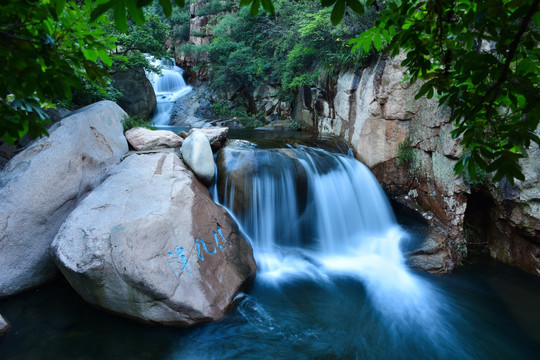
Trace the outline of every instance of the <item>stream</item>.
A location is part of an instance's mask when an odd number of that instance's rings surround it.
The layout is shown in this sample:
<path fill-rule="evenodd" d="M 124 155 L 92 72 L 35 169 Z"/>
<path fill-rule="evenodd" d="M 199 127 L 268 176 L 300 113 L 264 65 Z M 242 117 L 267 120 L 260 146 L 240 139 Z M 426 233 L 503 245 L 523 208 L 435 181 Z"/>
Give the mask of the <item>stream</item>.
<path fill-rule="evenodd" d="M 222 321 L 188 328 L 178 328 L 144 325 L 95 309 L 83 301 L 64 280 L 58 280 L 37 289 L 0 301 L 0 313 L 11 322 L 12 328 L 0 341 L 0 359 L 459 359 L 536 359 L 540 351 L 540 279 L 505 266 L 485 260 L 465 264 L 448 276 L 437 276 L 409 269 L 405 264 L 403 253 L 424 235 L 426 227 L 417 220 L 399 212 L 395 215 L 385 195 L 369 170 L 353 158 L 338 144 L 316 148 L 306 136 L 295 134 L 293 144 L 268 132 L 232 134 L 228 137 L 251 138 L 232 147 L 231 156 L 254 158 L 253 173 L 227 167 L 212 191 L 215 199 L 229 208 L 252 243 L 259 270 L 256 281 L 238 297 L 237 303 Z M 244 176 L 234 176 L 236 171 L 244 171 Z"/>

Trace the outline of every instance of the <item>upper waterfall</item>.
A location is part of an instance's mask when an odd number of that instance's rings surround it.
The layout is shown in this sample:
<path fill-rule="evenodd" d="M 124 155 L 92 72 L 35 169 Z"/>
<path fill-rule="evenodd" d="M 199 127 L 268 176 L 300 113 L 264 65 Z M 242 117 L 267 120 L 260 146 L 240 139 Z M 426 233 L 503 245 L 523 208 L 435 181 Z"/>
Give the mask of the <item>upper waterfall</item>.
<path fill-rule="evenodd" d="M 161 74 L 153 73 L 148 74 L 149 79 L 151 82 L 156 95 L 157 105 L 152 121 L 154 125 L 169 125 L 171 114 L 174 102 L 191 91 L 192 87 L 186 85 L 182 75 L 184 70 L 177 66 L 176 66 L 173 59 L 167 59 L 160 61 L 152 60 L 153 65 L 158 65 L 162 67 Z"/>

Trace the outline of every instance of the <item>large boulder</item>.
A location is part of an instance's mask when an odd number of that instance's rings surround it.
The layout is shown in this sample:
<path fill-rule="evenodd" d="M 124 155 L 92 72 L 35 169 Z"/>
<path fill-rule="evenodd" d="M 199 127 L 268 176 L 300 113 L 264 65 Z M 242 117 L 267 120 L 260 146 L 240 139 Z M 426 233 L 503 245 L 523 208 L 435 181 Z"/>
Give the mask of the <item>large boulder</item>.
<path fill-rule="evenodd" d="M 118 164 L 122 155 L 127 152 L 128 146 L 123 133 L 122 120 L 126 114 L 115 102 L 103 101 L 84 108 L 53 126 L 50 130 L 50 136 L 39 140 L 13 158 L 0 174 L 0 298 L 16 293 L 37 285 L 53 277 L 57 270 L 50 258 L 48 249 L 60 226 L 81 199 L 102 182 L 111 168 Z"/>
<path fill-rule="evenodd" d="M 128 142 L 135 150 L 140 151 L 154 150 L 161 148 L 178 148 L 182 146 L 183 140 L 182 138 L 171 131 L 167 130 L 152 130 L 140 127 L 136 127 L 126 131 L 125 135 Z"/>
<path fill-rule="evenodd" d="M 215 168 L 213 155 L 209 140 L 200 130 L 194 130 L 184 141 L 181 152 L 184 161 L 203 183 L 208 186 L 212 183 L 215 173 Z"/>
<path fill-rule="evenodd" d="M 103 184 L 82 201 L 62 226 L 51 247 L 51 251 L 58 266 L 75 289 L 86 301 L 116 313 L 143 321 L 172 325 L 190 325 L 200 322 L 220 319 L 248 280 L 254 277 L 256 269 L 250 244 L 240 234 L 237 226 L 227 211 L 213 202 L 208 191 L 175 154 L 139 154 L 127 157 Z"/>
<path fill-rule="evenodd" d="M 151 118 L 156 107 L 157 102 L 155 93 L 151 83 L 146 76 L 143 68 L 133 68 L 132 69 L 122 70 L 117 72 L 112 75 L 112 86 L 116 89 L 122 91 L 122 96 L 116 101 L 129 115 L 146 119 L 147 118 Z"/>

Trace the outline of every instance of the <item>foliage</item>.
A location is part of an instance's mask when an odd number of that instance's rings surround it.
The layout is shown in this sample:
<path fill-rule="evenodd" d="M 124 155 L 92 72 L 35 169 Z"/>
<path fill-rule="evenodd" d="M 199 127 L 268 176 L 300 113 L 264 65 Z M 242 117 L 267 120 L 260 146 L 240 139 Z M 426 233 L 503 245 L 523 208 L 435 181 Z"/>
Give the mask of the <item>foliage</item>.
<path fill-rule="evenodd" d="M 425 81 L 416 98 L 426 95 L 429 99 L 436 93 L 440 93 L 439 104 L 453 108 L 452 119 L 456 125 L 453 136 L 462 138 L 461 142 L 466 150 L 454 169 L 458 174 L 467 168 L 471 177 L 475 178 L 477 167 L 489 173 L 494 172 L 493 180 L 497 181 L 505 177 L 512 183 L 517 179 L 524 179 L 519 159 L 526 156 L 526 150 L 533 141 L 540 145 L 540 139 L 535 133 L 540 117 L 540 47 L 540 21 L 539 0 L 488 0 L 481 2 L 466 0 L 388 0 L 375 25 L 350 41 L 354 48 L 369 51 L 372 46 L 377 50 L 389 51 L 394 56 L 404 50 L 408 56 L 402 63 L 408 70 L 411 82 L 421 79 Z M 358 0 L 320 0 L 323 6 L 333 8 L 330 17 L 334 25 L 339 24 L 348 8 L 361 15 L 369 6 L 380 7 L 376 0 L 368 0 L 365 5 Z M 260 0 L 241 0 L 241 5 L 260 8 Z"/>
<path fill-rule="evenodd" d="M 24 0 L 0 2 L 0 32 L 2 39 L 0 46 L 0 81 L 3 85 L 0 91 L 0 136 L 10 144 L 28 133 L 33 138 L 47 134 L 46 127 L 50 120 L 43 108 L 54 108 L 56 102 L 69 103 L 75 94 L 78 102 L 85 103 L 105 98 L 116 99 L 120 95 L 110 85 L 107 67 L 150 66 L 141 51 L 160 56 L 164 54 L 163 46 L 167 27 L 156 14 L 136 6 L 139 1 L 133 0 L 113 1 L 73 0 Z M 109 6 L 114 8 L 113 20 L 118 28 L 128 33 L 124 34 L 111 25 L 108 17 L 103 15 Z M 133 19 L 127 22 L 126 13 L 120 15 L 120 8 L 127 8 Z M 169 8 L 165 1 L 159 1 L 166 13 Z M 145 19 L 149 20 L 143 25 Z"/>
<path fill-rule="evenodd" d="M 213 15 L 218 14 L 222 12 L 229 11 L 233 7 L 233 3 L 229 1 L 225 0 L 207 0 L 203 1 L 199 1 L 200 10 L 194 15 L 198 16 Z"/>
<path fill-rule="evenodd" d="M 236 97 L 232 104 L 224 100 L 212 102 L 211 106 L 212 112 L 219 117 L 226 118 L 234 118 L 240 122 L 244 127 L 249 128 L 253 128 L 261 126 L 264 124 L 265 118 L 263 113 L 259 113 L 254 115 L 248 113 L 248 107 L 245 99 L 241 97 Z"/>
<path fill-rule="evenodd" d="M 126 58 L 117 57 L 120 61 L 115 62 L 114 66 L 123 68 L 128 67 L 140 67 L 151 68 L 147 58 L 144 54 L 152 55 L 155 59 L 161 59 L 167 56 L 167 52 L 164 45 L 169 29 L 169 25 L 163 21 L 161 16 L 150 11 L 144 11 L 147 21 L 142 25 L 138 25 L 132 21 L 128 21 L 128 29 L 126 33 L 120 33 L 116 28 L 111 28 L 117 39 L 114 54 L 125 56 Z"/>
<path fill-rule="evenodd" d="M 397 161 L 399 166 L 400 165 L 409 165 L 414 161 L 415 157 L 414 149 L 412 145 L 411 139 L 407 139 L 402 142 L 398 144 Z"/>
<path fill-rule="evenodd" d="M 82 78 L 91 83 L 106 85 L 106 72 L 96 64 L 98 60 L 108 65 L 113 63 L 108 51 L 114 47 L 114 39 L 100 26 L 89 22 L 91 1 L 80 2 L 53 0 L 25 0 L 21 1 L 3 1 L 0 5 L 0 32 L 2 39 L 0 46 L 0 82 L 2 86 L 0 93 L 0 113 L 2 117 L 0 124 L 0 137 L 11 143 L 28 133 L 33 138 L 46 134 L 45 125 L 49 122 L 49 118 L 42 108 L 53 107 L 55 99 L 72 99 L 72 88 L 82 88 Z M 96 19 L 101 24 L 107 24 L 107 19 L 103 17 Z"/>
<path fill-rule="evenodd" d="M 340 25 L 334 28 L 328 20 L 329 12 L 314 1 L 304 0 L 293 2 L 282 0 L 275 0 L 273 8 L 274 14 L 270 15 L 263 13 L 253 18 L 253 8 L 243 8 L 221 16 L 218 22 L 211 30 L 213 38 L 208 50 L 211 80 L 215 89 L 226 92 L 247 88 L 253 91 L 256 87 L 271 83 L 280 88 L 281 97 L 290 98 L 299 86 L 316 84 L 319 68 L 332 75 L 346 68 L 363 66 L 366 56 L 360 53 L 352 53 L 347 42 L 359 32 L 373 24 L 375 17 L 375 10 L 362 17 L 351 15 Z"/>
<path fill-rule="evenodd" d="M 124 132 L 132 128 L 139 127 L 147 128 L 148 129 L 153 130 L 157 129 L 155 127 L 151 125 L 151 123 L 144 119 L 134 116 L 125 116 L 122 122 L 124 131 Z"/>
<path fill-rule="evenodd" d="M 178 41 L 183 42 L 188 41 L 190 36 L 190 17 L 189 6 L 182 7 L 175 7 L 170 17 L 167 22 L 171 25 L 171 32 L 169 33 L 169 37 Z"/>

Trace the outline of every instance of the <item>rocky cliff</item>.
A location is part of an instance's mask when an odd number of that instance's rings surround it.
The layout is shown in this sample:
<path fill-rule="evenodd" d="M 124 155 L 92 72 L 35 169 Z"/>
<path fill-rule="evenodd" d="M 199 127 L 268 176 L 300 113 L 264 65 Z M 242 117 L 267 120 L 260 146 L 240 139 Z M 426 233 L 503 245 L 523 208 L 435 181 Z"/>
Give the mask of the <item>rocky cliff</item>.
<path fill-rule="evenodd" d="M 346 140 L 353 149 L 356 157 L 371 168 L 389 195 L 400 203 L 421 213 L 432 229 L 426 240 L 409 258 L 410 266 L 437 273 L 449 273 L 467 253 L 467 241 L 481 244 L 492 257 L 536 275 L 540 274 L 540 205 L 539 166 L 540 152 L 535 144 L 529 153 L 529 159 L 523 161 L 527 182 L 518 182 L 514 188 L 505 182 L 487 187 L 483 190 L 471 189 L 469 182 L 454 174 L 453 168 L 462 151 L 459 140 L 451 137 L 450 109 L 438 106 L 436 99 L 413 99 L 421 84 L 411 84 L 404 80 L 404 70 L 400 64 L 404 57 L 389 58 L 381 57 L 360 72 L 342 72 L 336 81 L 321 77 L 317 87 L 300 89 L 296 102 L 293 106 L 293 117 L 299 123 L 323 133 L 334 134 Z M 486 213 L 479 215 L 475 208 L 481 200 L 480 208 Z M 480 235 L 473 239 L 472 234 Z"/>

